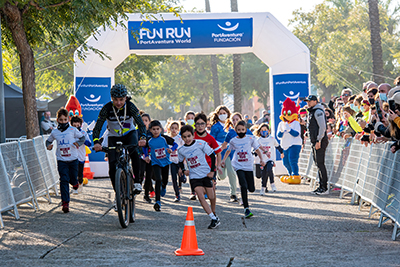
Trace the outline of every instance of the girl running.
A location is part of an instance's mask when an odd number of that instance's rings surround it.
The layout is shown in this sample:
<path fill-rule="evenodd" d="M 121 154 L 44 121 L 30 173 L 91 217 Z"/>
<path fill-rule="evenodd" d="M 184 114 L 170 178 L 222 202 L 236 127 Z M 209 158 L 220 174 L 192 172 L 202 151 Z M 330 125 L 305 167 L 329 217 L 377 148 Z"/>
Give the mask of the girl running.
<path fill-rule="evenodd" d="M 144 159 L 145 159 L 145 153 L 143 153 L 141 157 L 140 175 L 140 179 L 142 182 L 144 178 L 144 191 L 145 189 L 144 197 L 144 201 L 145 201 L 150 204 L 151 202 L 151 197 L 154 197 L 155 195 L 154 189 L 152 183 L 153 176 L 153 172 L 151 162 L 151 158 L 148 164 Z M 145 124 L 147 131 L 147 138 L 151 138 L 151 134 L 149 130 L 149 126 L 151 119 L 149 114 L 143 112 L 141 115 L 144 124 Z M 144 147 L 143 151 L 148 148 Z"/>
<path fill-rule="evenodd" d="M 229 157 L 229 153 L 233 150 L 235 151 L 233 157 L 232 161 L 232 165 L 237 174 L 239 181 L 244 209 L 245 218 L 249 218 L 253 215 L 249 209 L 248 198 L 247 191 L 254 193 L 255 189 L 253 171 L 253 158 L 251 149 L 253 148 L 257 154 L 259 158 L 262 159 L 262 154 L 261 155 L 260 149 L 260 145 L 254 137 L 246 134 L 247 130 L 245 121 L 241 120 L 236 124 L 235 129 L 237 136 L 230 140 L 228 149 L 221 164 L 224 168 L 226 165 L 225 161 Z M 266 163 L 262 160 L 260 160 L 260 165 L 264 167 Z"/>

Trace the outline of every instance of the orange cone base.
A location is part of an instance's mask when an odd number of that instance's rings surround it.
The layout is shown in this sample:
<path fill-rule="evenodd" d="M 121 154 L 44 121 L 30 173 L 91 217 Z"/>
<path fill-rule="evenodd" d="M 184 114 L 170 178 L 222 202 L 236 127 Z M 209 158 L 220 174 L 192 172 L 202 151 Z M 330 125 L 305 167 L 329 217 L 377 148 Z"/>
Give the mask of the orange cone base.
<path fill-rule="evenodd" d="M 84 171 L 83 176 L 88 179 L 93 179 L 94 175 L 94 172 L 88 171 Z"/>
<path fill-rule="evenodd" d="M 292 184 L 300 184 L 301 182 L 301 176 L 291 176 L 285 179 L 285 183 Z"/>
<path fill-rule="evenodd" d="M 187 249 L 183 250 L 181 249 L 177 249 L 175 252 L 176 256 L 199 256 L 204 255 L 204 252 L 200 249 Z"/>
<path fill-rule="evenodd" d="M 282 181 L 280 182 L 286 183 L 286 179 L 290 177 L 288 176 L 281 176 L 280 180 Z"/>

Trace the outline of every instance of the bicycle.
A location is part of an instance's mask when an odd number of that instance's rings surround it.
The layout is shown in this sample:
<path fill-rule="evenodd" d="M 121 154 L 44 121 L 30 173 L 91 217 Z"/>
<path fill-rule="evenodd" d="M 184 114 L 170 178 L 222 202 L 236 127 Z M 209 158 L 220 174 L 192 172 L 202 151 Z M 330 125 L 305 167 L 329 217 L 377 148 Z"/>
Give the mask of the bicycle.
<path fill-rule="evenodd" d="M 116 150 L 117 154 L 117 159 L 115 179 L 115 185 L 116 203 L 119 220 L 122 228 L 127 228 L 129 224 L 135 222 L 135 194 L 133 189 L 134 181 L 133 176 L 132 169 L 129 163 L 128 148 L 133 145 L 123 145 L 122 142 L 117 142 L 115 147 L 103 147 L 102 151 L 107 153 L 111 150 Z"/>

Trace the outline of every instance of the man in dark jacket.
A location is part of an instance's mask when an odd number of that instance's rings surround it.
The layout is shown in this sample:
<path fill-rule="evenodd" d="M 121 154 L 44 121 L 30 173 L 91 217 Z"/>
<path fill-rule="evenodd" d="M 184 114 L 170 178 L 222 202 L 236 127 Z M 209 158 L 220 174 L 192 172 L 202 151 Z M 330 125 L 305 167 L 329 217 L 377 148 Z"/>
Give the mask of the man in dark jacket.
<path fill-rule="evenodd" d="M 312 192 L 318 195 L 329 194 L 327 184 L 328 180 L 326 167 L 325 164 L 325 157 L 326 149 L 329 143 L 326 131 L 326 123 L 325 110 L 323 106 L 319 103 L 317 97 L 314 95 L 310 95 L 303 101 L 306 101 L 308 105 L 308 132 L 309 136 L 312 146 L 312 150 L 314 161 L 316 164 L 319 172 L 320 184 L 318 188 Z"/>

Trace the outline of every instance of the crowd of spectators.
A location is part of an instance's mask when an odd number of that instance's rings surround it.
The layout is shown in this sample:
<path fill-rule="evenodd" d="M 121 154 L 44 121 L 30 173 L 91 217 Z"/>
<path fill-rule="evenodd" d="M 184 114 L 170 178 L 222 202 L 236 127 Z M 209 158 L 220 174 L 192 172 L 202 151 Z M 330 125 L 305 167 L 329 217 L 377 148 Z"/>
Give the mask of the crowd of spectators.
<path fill-rule="evenodd" d="M 390 84 L 384 83 L 379 85 L 371 81 L 364 83 L 362 92 L 358 94 L 354 94 L 350 88 L 342 88 L 341 96 L 333 97 L 327 104 L 323 102 L 327 123 L 327 133 L 329 138 L 336 136 L 346 139 L 351 138 L 358 140 L 363 144 L 367 146 L 373 143 L 378 143 L 391 142 L 391 150 L 394 154 L 400 147 L 400 76 L 395 79 L 393 89 Z M 305 116 L 307 107 L 300 110 L 300 117 Z M 302 125 L 306 122 L 301 120 Z"/>

